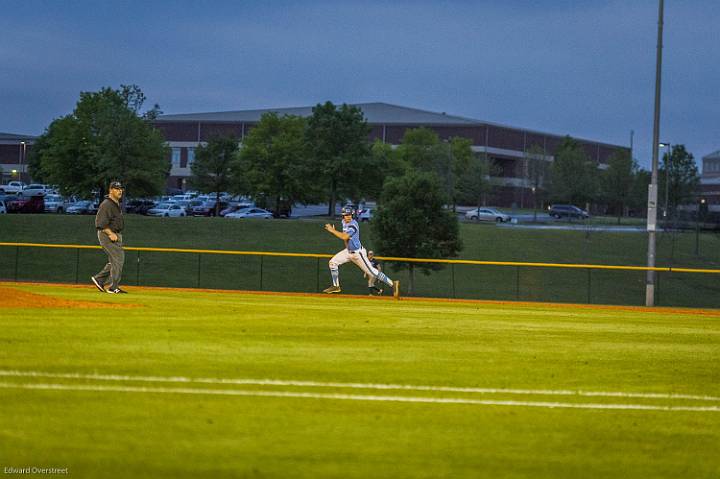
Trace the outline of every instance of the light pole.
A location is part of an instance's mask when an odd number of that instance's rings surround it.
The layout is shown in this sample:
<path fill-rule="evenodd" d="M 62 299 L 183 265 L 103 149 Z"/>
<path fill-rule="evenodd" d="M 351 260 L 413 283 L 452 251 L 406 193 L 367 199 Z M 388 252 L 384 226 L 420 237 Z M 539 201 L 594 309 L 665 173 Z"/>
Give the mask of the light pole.
<path fill-rule="evenodd" d="M 537 212 L 536 193 L 536 187 L 532 185 L 531 189 L 533 197 L 533 222 L 537 222 Z"/>
<path fill-rule="evenodd" d="M 698 207 L 696 217 L 696 234 L 695 251 L 695 255 L 698 256 L 699 254 L 699 225 L 701 213 L 704 214 L 704 209 L 706 200 L 703 197 L 698 203 Z"/>
<path fill-rule="evenodd" d="M 20 142 L 21 147 L 20 168 L 20 181 L 23 181 L 24 166 L 24 162 L 26 151 L 26 144 L 25 140 Z"/>
<path fill-rule="evenodd" d="M 654 271 L 656 255 L 657 197 L 658 155 L 659 133 L 661 88 L 662 54 L 663 16 L 664 6 L 664 0 L 659 0 L 658 19 L 658 27 L 656 64 L 653 140 L 652 145 L 652 167 L 651 182 L 648 189 L 647 218 L 648 244 L 648 267 L 646 279 L 646 306 L 651 307 L 655 305 L 655 271 Z"/>
<path fill-rule="evenodd" d="M 666 142 L 662 142 L 657 145 L 661 148 L 668 148 L 665 157 L 664 165 L 665 171 L 665 193 L 664 206 L 663 217 L 666 222 L 667 220 L 668 207 L 669 177 L 669 171 L 671 163 L 672 158 L 671 157 L 672 153 L 671 144 Z"/>

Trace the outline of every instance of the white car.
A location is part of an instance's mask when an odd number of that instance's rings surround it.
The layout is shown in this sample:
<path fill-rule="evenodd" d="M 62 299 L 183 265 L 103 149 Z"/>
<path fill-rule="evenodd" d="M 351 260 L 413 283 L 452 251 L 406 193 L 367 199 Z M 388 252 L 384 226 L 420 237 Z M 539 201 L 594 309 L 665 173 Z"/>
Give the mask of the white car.
<path fill-rule="evenodd" d="M 22 191 L 17 194 L 25 196 L 44 196 L 50 193 L 51 189 L 49 186 L 41 184 L 30 184 L 25 186 Z"/>
<path fill-rule="evenodd" d="M 59 195 L 51 194 L 47 194 L 44 199 L 44 206 L 45 212 L 57 213 L 62 214 L 67 210 L 68 204 L 67 200 L 63 196 Z"/>
<path fill-rule="evenodd" d="M 176 217 L 183 217 L 187 215 L 185 208 L 180 205 L 176 203 L 170 202 L 165 202 L 159 204 L 152 208 L 147 211 L 148 216 Z"/>
<path fill-rule="evenodd" d="M 360 222 L 368 222 L 372 219 L 373 215 L 373 209 L 371 208 L 365 208 L 360 211 L 360 212 L 357 217 Z"/>
<path fill-rule="evenodd" d="M 66 211 L 67 214 L 96 214 L 98 210 L 98 205 L 91 201 L 85 200 L 81 200 L 75 202 L 68 205 Z"/>
<path fill-rule="evenodd" d="M 5 204 L 4 201 L 0 200 L 0 214 L 5 214 L 7 213 L 7 209 Z"/>
<path fill-rule="evenodd" d="M 273 217 L 272 213 L 266 210 L 260 208 L 254 207 L 247 207 L 249 208 L 244 208 L 228 213 L 223 217 L 228 218 L 232 218 L 236 219 L 245 218 L 257 218 L 270 219 Z"/>
<path fill-rule="evenodd" d="M 470 210 L 465 213 L 465 217 L 467 220 L 478 221 L 485 221 L 501 223 L 502 222 L 508 222 L 511 220 L 511 216 L 494 208 L 482 207 Z"/>
<path fill-rule="evenodd" d="M 6 193 L 8 194 L 21 192 L 25 186 L 26 186 L 24 182 L 18 181 L 11 181 L 4 185 L 0 185 L 0 193 Z"/>

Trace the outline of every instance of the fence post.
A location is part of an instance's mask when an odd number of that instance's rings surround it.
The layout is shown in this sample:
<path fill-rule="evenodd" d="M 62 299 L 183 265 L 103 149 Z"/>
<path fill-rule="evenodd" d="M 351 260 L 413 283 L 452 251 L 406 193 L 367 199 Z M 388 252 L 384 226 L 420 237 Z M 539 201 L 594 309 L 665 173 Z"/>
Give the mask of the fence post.
<path fill-rule="evenodd" d="M 591 296 L 591 270 L 589 267 L 587 270 L 587 276 L 588 280 L 587 287 L 587 303 L 590 304 L 592 303 Z"/>
<path fill-rule="evenodd" d="M 319 280 L 320 271 L 320 257 L 316 258 L 316 292 L 320 292 L 320 283 L 319 285 L 320 279 Z"/>
<path fill-rule="evenodd" d="M 452 284 L 452 296 L 454 300 L 456 298 L 455 281 L 455 272 L 454 263 L 451 263 Z"/>
<path fill-rule="evenodd" d="M 76 248 L 76 260 L 75 283 L 78 284 L 79 282 L 79 263 L 80 249 L 78 248 Z"/>
<path fill-rule="evenodd" d="M 139 285 L 140 267 L 141 258 L 140 260 L 140 252 L 138 249 L 137 253 L 136 266 L 136 285 L 140 286 Z"/>
<path fill-rule="evenodd" d="M 197 285 L 198 289 L 200 287 L 201 279 L 201 263 L 202 253 L 198 253 L 198 262 L 197 281 Z"/>
<path fill-rule="evenodd" d="M 520 267 L 516 265 L 516 300 L 520 300 Z"/>
<path fill-rule="evenodd" d="M 264 290 L 263 289 L 263 257 L 261 254 L 260 259 L 260 291 Z"/>
<path fill-rule="evenodd" d="M 15 264 L 14 273 L 14 279 L 16 283 L 18 280 L 18 272 L 19 252 L 19 246 L 16 246 Z"/>

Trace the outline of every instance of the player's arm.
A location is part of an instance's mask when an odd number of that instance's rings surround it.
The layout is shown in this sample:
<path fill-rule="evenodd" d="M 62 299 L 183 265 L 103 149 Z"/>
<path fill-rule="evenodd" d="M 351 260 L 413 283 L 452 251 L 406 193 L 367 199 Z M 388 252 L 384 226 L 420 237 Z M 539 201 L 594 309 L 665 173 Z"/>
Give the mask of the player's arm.
<path fill-rule="evenodd" d="M 343 240 L 343 241 L 347 242 L 350 237 L 349 235 L 341 231 L 336 230 L 334 225 L 330 224 L 325 224 L 325 230 L 329 232 L 339 239 Z"/>

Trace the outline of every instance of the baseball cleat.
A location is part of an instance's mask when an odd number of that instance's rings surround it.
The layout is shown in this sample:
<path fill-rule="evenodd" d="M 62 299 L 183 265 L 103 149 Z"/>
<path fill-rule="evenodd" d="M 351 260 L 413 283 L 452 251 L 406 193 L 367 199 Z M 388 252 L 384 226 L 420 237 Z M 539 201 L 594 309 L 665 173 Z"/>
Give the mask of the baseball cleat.
<path fill-rule="evenodd" d="M 400 284 L 399 280 L 395 280 L 397 281 L 393 281 L 393 295 L 394 297 L 399 299 L 400 291 Z"/>
<path fill-rule="evenodd" d="M 336 286 L 332 285 L 324 290 L 323 292 L 328 294 L 337 293 L 341 292 L 341 288 L 338 286 Z"/>
<path fill-rule="evenodd" d="M 91 276 L 91 280 L 97 289 L 101 292 L 105 292 L 104 286 L 99 283 L 94 276 Z"/>
<path fill-rule="evenodd" d="M 119 288 L 114 288 L 116 289 L 109 289 L 105 292 L 112 294 L 127 294 L 127 292 Z"/>

